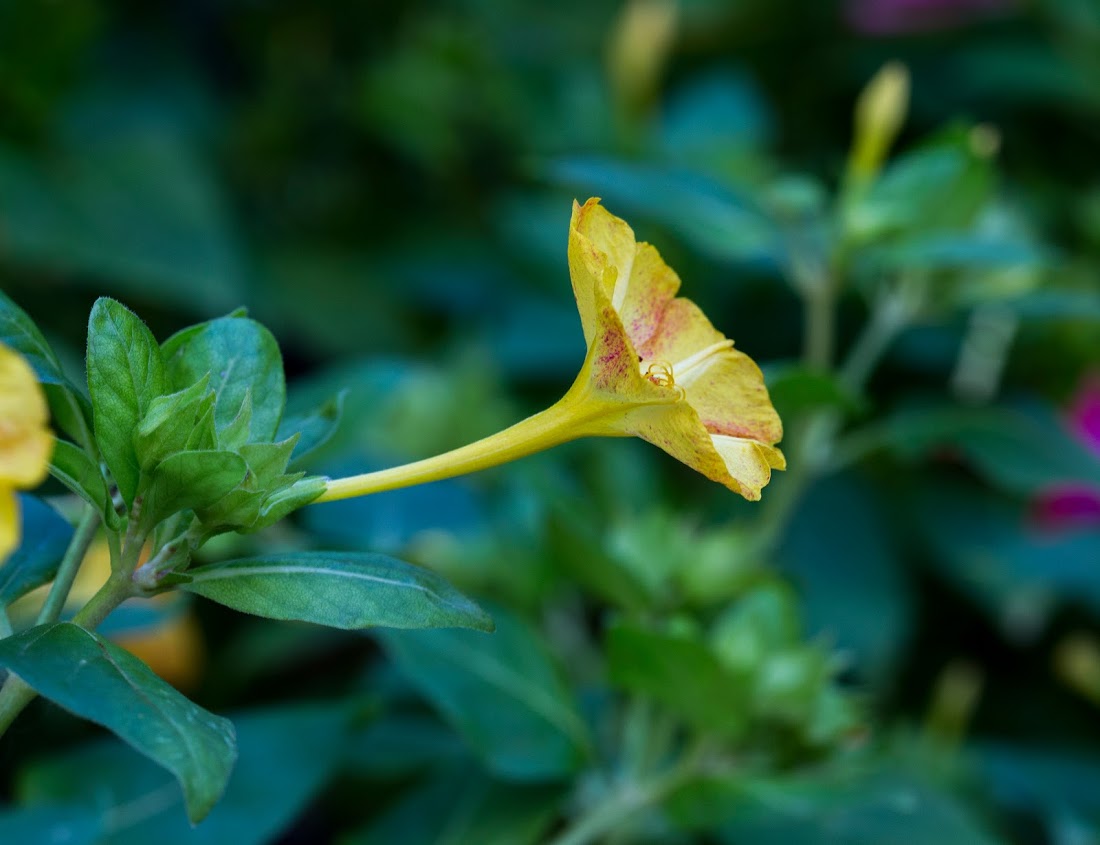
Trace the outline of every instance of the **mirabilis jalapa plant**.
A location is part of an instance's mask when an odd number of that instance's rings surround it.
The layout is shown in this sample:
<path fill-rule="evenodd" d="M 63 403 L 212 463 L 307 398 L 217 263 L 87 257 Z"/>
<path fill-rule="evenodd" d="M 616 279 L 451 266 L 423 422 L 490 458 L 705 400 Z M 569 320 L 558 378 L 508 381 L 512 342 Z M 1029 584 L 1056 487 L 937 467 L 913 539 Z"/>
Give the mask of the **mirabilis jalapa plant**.
<path fill-rule="evenodd" d="M 696 305 L 676 295 L 681 282 L 650 244 L 637 243 L 629 226 L 592 199 L 573 208 L 568 250 L 570 272 L 588 351 L 574 384 L 557 404 L 497 434 L 434 458 L 364 475 L 332 480 L 289 469 L 336 426 L 338 401 L 302 416 L 284 418 L 285 382 L 278 346 L 269 331 L 240 312 L 183 330 L 159 345 L 143 322 L 119 303 L 105 298 L 95 302 L 88 327 L 87 390 L 69 380 L 43 337 L 26 314 L 0 293 L 0 375 L 0 495 L 39 481 L 53 438 L 44 430 L 43 404 L 18 399 L 34 387 L 24 358 L 41 382 L 56 425 L 72 438 L 54 443 L 48 471 L 87 503 L 61 561 L 24 556 L 8 562 L 8 592 L 0 592 L 0 666 L 9 672 L 0 694 L 0 733 L 37 694 L 106 727 L 173 773 L 182 786 L 190 820 L 205 817 L 224 789 L 236 755 L 232 724 L 198 707 L 150 671 L 142 662 L 94 631 L 125 600 L 182 589 L 258 616 L 354 629 L 380 626 L 415 628 L 457 626 L 491 631 L 491 618 L 436 574 L 378 554 L 295 552 L 191 567 L 193 552 L 218 533 L 258 531 L 310 503 L 370 494 L 487 468 L 579 437 L 637 435 L 747 499 L 758 500 L 773 470 L 786 467 L 777 447 L 783 431 L 756 364 L 715 329 Z M 111 552 L 112 575 L 70 622 L 57 621 L 80 563 L 101 527 Z M 33 588 L 53 581 L 34 628 L 13 634 L 4 607 Z M 12 509 L 4 506 L 0 539 L 14 537 Z M 4 474 L 21 460 L 21 474 Z"/>

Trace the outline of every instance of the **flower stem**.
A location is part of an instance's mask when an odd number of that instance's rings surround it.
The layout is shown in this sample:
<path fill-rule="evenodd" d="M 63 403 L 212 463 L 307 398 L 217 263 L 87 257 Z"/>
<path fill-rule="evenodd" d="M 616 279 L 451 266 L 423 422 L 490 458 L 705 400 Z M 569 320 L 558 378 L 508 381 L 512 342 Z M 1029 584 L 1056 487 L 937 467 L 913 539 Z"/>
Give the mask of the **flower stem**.
<path fill-rule="evenodd" d="M 598 433 L 611 435 L 619 432 L 596 425 L 595 420 L 621 409 L 622 404 L 594 397 L 583 387 L 579 378 L 578 383 L 556 404 L 501 431 L 475 442 L 436 456 L 393 468 L 329 481 L 325 492 L 314 502 L 322 502 L 366 495 L 449 478 L 490 468 L 572 440 Z"/>
<path fill-rule="evenodd" d="M 86 506 L 57 572 L 46 599 L 36 619 L 36 624 L 43 624 L 55 621 L 59 618 L 81 565 L 98 529 L 100 518 L 99 513 L 90 506 Z"/>

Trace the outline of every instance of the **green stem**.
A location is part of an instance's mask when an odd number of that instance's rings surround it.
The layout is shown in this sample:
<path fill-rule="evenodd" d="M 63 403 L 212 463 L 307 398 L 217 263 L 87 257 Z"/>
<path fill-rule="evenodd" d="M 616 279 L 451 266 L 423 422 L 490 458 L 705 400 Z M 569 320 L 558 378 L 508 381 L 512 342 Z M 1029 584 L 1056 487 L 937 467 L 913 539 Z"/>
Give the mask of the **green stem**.
<path fill-rule="evenodd" d="M 825 278 L 812 286 L 806 289 L 805 296 L 804 360 L 807 365 L 815 370 L 826 371 L 831 367 L 835 341 L 835 307 L 834 286 Z"/>
<path fill-rule="evenodd" d="M 83 608 L 75 615 L 72 621 L 90 631 L 95 629 L 106 617 L 109 613 L 134 594 L 130 578 L 114 572 L 109 579 Z M 37 695 L 34 689 L 13 674 L 9 675 L 0 691 L 0 737 L 4 733 L 19 714 Z"/>
<path fill-rule="evenodd" d="M 59 618 L 81 565 L 98 529 L 101 515 L 93 508 L 87 505 L 81 518 L 59 567 L 46 599 L 37 617 L 36 624 L 44 624 L 55 621 Z"/>

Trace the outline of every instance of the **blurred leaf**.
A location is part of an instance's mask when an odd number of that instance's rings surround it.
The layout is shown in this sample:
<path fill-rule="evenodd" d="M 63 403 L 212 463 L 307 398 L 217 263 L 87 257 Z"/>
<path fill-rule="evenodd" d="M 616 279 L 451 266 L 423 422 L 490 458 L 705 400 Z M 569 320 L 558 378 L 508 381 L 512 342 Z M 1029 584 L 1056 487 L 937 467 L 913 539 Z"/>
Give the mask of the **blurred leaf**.
<path fill-rule="evenodd" d="M 653 597 L 647 586 L 633 571 L 604 549 L 602 538 L 567 508 L 565 502 L 557 502 L 552 506 L 548 527 L 550 552 L 556 565 L 588 592 L 608 603 L 633 613 L 643 613 L 652 607 Z"/>
<path fill-rule="evenodd" d="M 861 451 L 885 447 L 903 456 L 923 458 L 944 449 L 957 450 L 984 476 L 1005 490 L 1030 495 L 1057 483 L 1072 482 L 1100 485 L 1100 459 L 1071 434 L 1052 408 L 1032 402 L 1018 407 L 976 407 L 944 406 L 916 407 L 899 411 L 854 436 L 851 444 Z"/>
<path fill-rule="evenodd" d="M 725 69 L 695 76 L 671 93 L 662 115 L 660 128 L 662 147 L 679 161 L 698 163 L 701 156 L 716 159 L 722 154 L 728 156 L 735 147 L 757 147 L 769 140 L 773 130 L 769 109 L 760 92 L 745 74 Z"/>
<path fill-rule="evenodd" d="M 750 708 L 750 691 L 745 679 L 725 669 L 711 650 L 700 640 L 686 636 L 650 630 L 620 622 L 609 629 L 606 648 L 609 679 L 612 684 L 661 703 L 699 729 L 732 738 L 739 738 L 745 732 Z"/>
<path fill-rule="evenodd" d="M 58 149 L 36 160 L 0 147 L 0 225 L 5 233 L 2 255 L 16 263 L 109 280 L 133 296 L 150 296 L 187 307 L 214 310 L 232 305 L 242 297 L 241 268 L 221 197 L 201 162 L 180 139 L 166 133 L 101 121 L 99 125 L 119 128 L 90 140 L 87 135 L 58 142 Z"/>
<path fill-rule="evenodd" d="M 578 713 L 571 692 L 562 681 L 550 656 L 535 632 L 510 612 L 494 607 L 495 634 L 486 636 L 466 631 L 380 632 L 379 636 L 389 655 L 446 719 L 463 735 L 493 773 L 510 780 L 539 781 L 559 778 L 572 774 L 589 748 L 588 732 Z"/>
<path fill-rule="evenodd" d="M 887 769 L 850 773 L 823 770 L 820 774 L 763 781 L 741 775 L 687 787 L 669 801 L 669 812 L 683 825 L 692 826 L 702 819 L 723 820 L 717 842 L 734 844 L 749 842 L 759 845 L 884 845 L 928 845 L 935 842 L 956 845 L 993 845 L 997 842 L 958 801 L 911 775 Z"/>
<path fill-rule="evenodd" d="M 396 713 L 378 718 L 349 738 L 344 750 L 345 764 L 357 775 L 387 780 L 403 779 L 440 765 L 462 760 L 469 762 L 469 755 L 465 745 L 453 731 L 434 718 Z"/>
<path fill-rule="evenodd" d="M 1052 289 L 1042 289 L 1029 292 L 1006 303 L 1017 315 L 1026 320 L 1100 321 L 1100 293 L 1093 290 Z"/>
<path fill-rule="evenodd" d="M 556 816 L 561 791 L 552 787 L 496 783 L 467 768 L 451 768 L 437 774 L 406 793 L 379 818 L 362 829 L 341 839 L 342 845 L 388 845 L 399 842 L 405 845 L 535 845 L 541 841 Z"/>
<path fill-rule="evenodd" d="M 770 365 L 765 371 L 766 381 L 772 403 L 783 420 L 790 421 L 812 410 L 829 408 L 850 410 L 855 407 L 855 400 L 833 375 L 795 363 Z"/>
<path fill-rule="evenodd" d="M 121 521 L 112 501 L 107 485 L 99 466 L 80 448 L 64 440 L 56 440 L 50 463 L 50 471 L 51 475 L 103 514 L 105 524 L 113 530 L 117 530 Z"/>
<path fill-rule="evenodd" d="M 247 397 L 251 399 L 250 441 L 265 442 L 274 439 L 286 402 L 285 378 L 279 344 L 267 329 L 255 321 L 239 315 L 231 315 L 184 329 L 164 342 L 162 349 L 172 387 L 177 390 L 187 388 L 209 374 L 211 388 L 216 392 L 215 419 L 219 432 L 234 422 Z"/>
<path fill-rule="evenodd" d="M 907 508 L 933 552 L 927 558 L 945 578 L 957 584 L 1013 632 L 1031 636 L 1045 623 L 1052 600 L 1081 602 L 1100 613 L 1100 571 L 1095 564 L 1100 558 L 1100 529 L 1094 528 L 1055 532 L 1039 530 L 1031 525 L 1026 507 L 973 484 L 940 482 L 920 488 Z"/>
<path fill-rule="evenodd" d="M 875 677 L 889 671 L 910 633 L 914 614 L 909 587 L 876 493 L 857 477 L 844 475 L 825 479 L 811 487 L 794 513 L 777 556 L 780 568 L 791 576 L 803 595 L 805 624 L 811 636 L 824 635 L 846 653 L 850 651 L 859 670 Z"/>
<path fill-rule="evenodd" d="M 10 808 L 0 807 L 0 841 L 11 843 L 63 843 L 67 845 L 102 845 L 102 825 L 96 809 L 58 804 L 44 804 L 31 808 Z"/>
<path fill-rule="evenodd" d="M 1037 814 L 1044 818 L 1051 842 L 1072 841 L 1069 837 L 1059 837 L 1059 831 L 1070 826 L 1082 832 L 1078 835 L 1095 838 L 1100 836 L 1100 757 L 1077 750 L 1003 744 L 982 744 L 977 750 L 977 760 L 993 799 L 1007 810 Z"/>
<path fill-rule="evenodd" d="M 73 527 L 50 507 L 40 500 L 32 496 L 20 494 L 18 498 L 22 520 L 21 543 L 0 566 L 0 608 L 10 604 L 23 595 L 52 580 L 73 535 Z"/>
<path fill-rule="evenodd" d="M 237 754 L 232 723 L 201 709 L 155 675 L 144 663 L 96 634 L 69 623 L 56 623 L 37 627 L 0 641 L 0 664 L 45 697 L 77 715 L 108 728 L 134 748 L 171 772 L 182 787 L 189 820 L 195 823 L 205 816 L 223 793 Z"/>
<path fill-rule="evenodd" d="M 715 621 L 709 635 L 711 645 L 715 653 L 726 666 L 735 671 L 748 672 L 758 669 L 770 654 L 798 644 L 801 637 L 801 623 L 797 602 L 792 590 L 784 584 L 778 582 L 763 584 L 751 590 L 728 607 Z"/>
<path fill-rule="evenodd" d="M 96 442 L 124 501 L 131 506 L 138 486 L 140 470 L 133 442 L 134 433 L 154 399 L 168 392 L 168 381 L 160 349 L 149 329 L 135 314 L 114 300 L 99 298 L 94 305 L 89 319 L 87 369 L 93 407 Z"/>
<path fill-rule="evenodd" d="M 105 831 L 96 845 L 184 845 L 191 842 L 206 845 L 260 845 L 274 841 L 300 813 L 337 769 L 347 731 L 345 711 L 340 707 L 304 706 L 246 713 L 234 717 L 241 757 L 222 799 L 197 829 L 185 821 L 169 779 L 149 762 L 112 743 L 94 743 L 32 764 L 19 775 L 18 794 L 33 813 L 39 805 L 62 800 L 98 813 Z"/>
<path fill-rule="evenodd" d="M 435 573 L 382 555 L 350 552 L 294 552 L 208 565 L 188 571 L 184 589 L 246 613 L 277 619 L 306 621 L 344 629 L 359 629 L 378 626 L 405 628 L 460 626 L 490 632 L 494 625 L 489 616 Z"/>
<path fill-rule="evenodd" d="M 669 227 L 697 249 L 717 259 L 740 261 L 762 261 L 781 266 L 785 255 L 781 236 L 773 222 L 747 197 L 740 196 L 706 177 L 689 171 L 603 158 L 562 158 L 547 165 L 548 176 L 555 183 L 578 188 L 583 195 L 600 195 L 614 213 L 626 217 L 644 215 Z"/>
<path fill-rule="evenodd" d="M 276 442 L 283 441 L 295 434 L 299 435 L 291 457 L 292 462 L 300 460 L 314 450 L 322 446 L 331 438 L 339 424 L 347 391 L 345 388 L 321 405 L 309 411 L 286 416 L 281 421 L 277 432 L 274 438 Z"/>

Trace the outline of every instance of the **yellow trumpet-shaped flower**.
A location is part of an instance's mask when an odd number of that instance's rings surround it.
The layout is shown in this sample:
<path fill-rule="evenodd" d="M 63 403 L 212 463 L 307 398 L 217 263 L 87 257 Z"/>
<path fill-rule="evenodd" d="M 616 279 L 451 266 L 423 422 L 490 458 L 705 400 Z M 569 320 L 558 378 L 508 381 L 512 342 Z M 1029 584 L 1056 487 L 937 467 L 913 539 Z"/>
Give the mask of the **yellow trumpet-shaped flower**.
<path fill-rule="evenodd" d="M 47 427 L 48 411 L 44 395 L 32 369 L 24 359 L 9 347 L 0 344 L 0 562 L 12 552 L 19 542 L 19 515 L 15 490 L 32 488 L 44 481 L 55 439 Z"/>
<path fill-rule="evenodd" d="M 758 366 L 715 329 L 696 304 L 676 296 L 681 281 L 650 244 L 637 243 L 630 227 L 591 198 L 584 205 L 574 204 L 568 248 L 570 273 L 588 350 L 579 375 L 566 395 L 550 408 L 492 436 L 448 453 L 393 469 L 330 481 L 319 501 L 346 498 L 444 478 L 490 467 L 569 440 L 587 436 L 639 436 L 710 478 L 751 500 L 759 500 L 761 488 L 769 482 L 772 470 L 785 468 L 784 455 L 774 446 L 782 437 L 782 425 L 771 403 Z"/>

